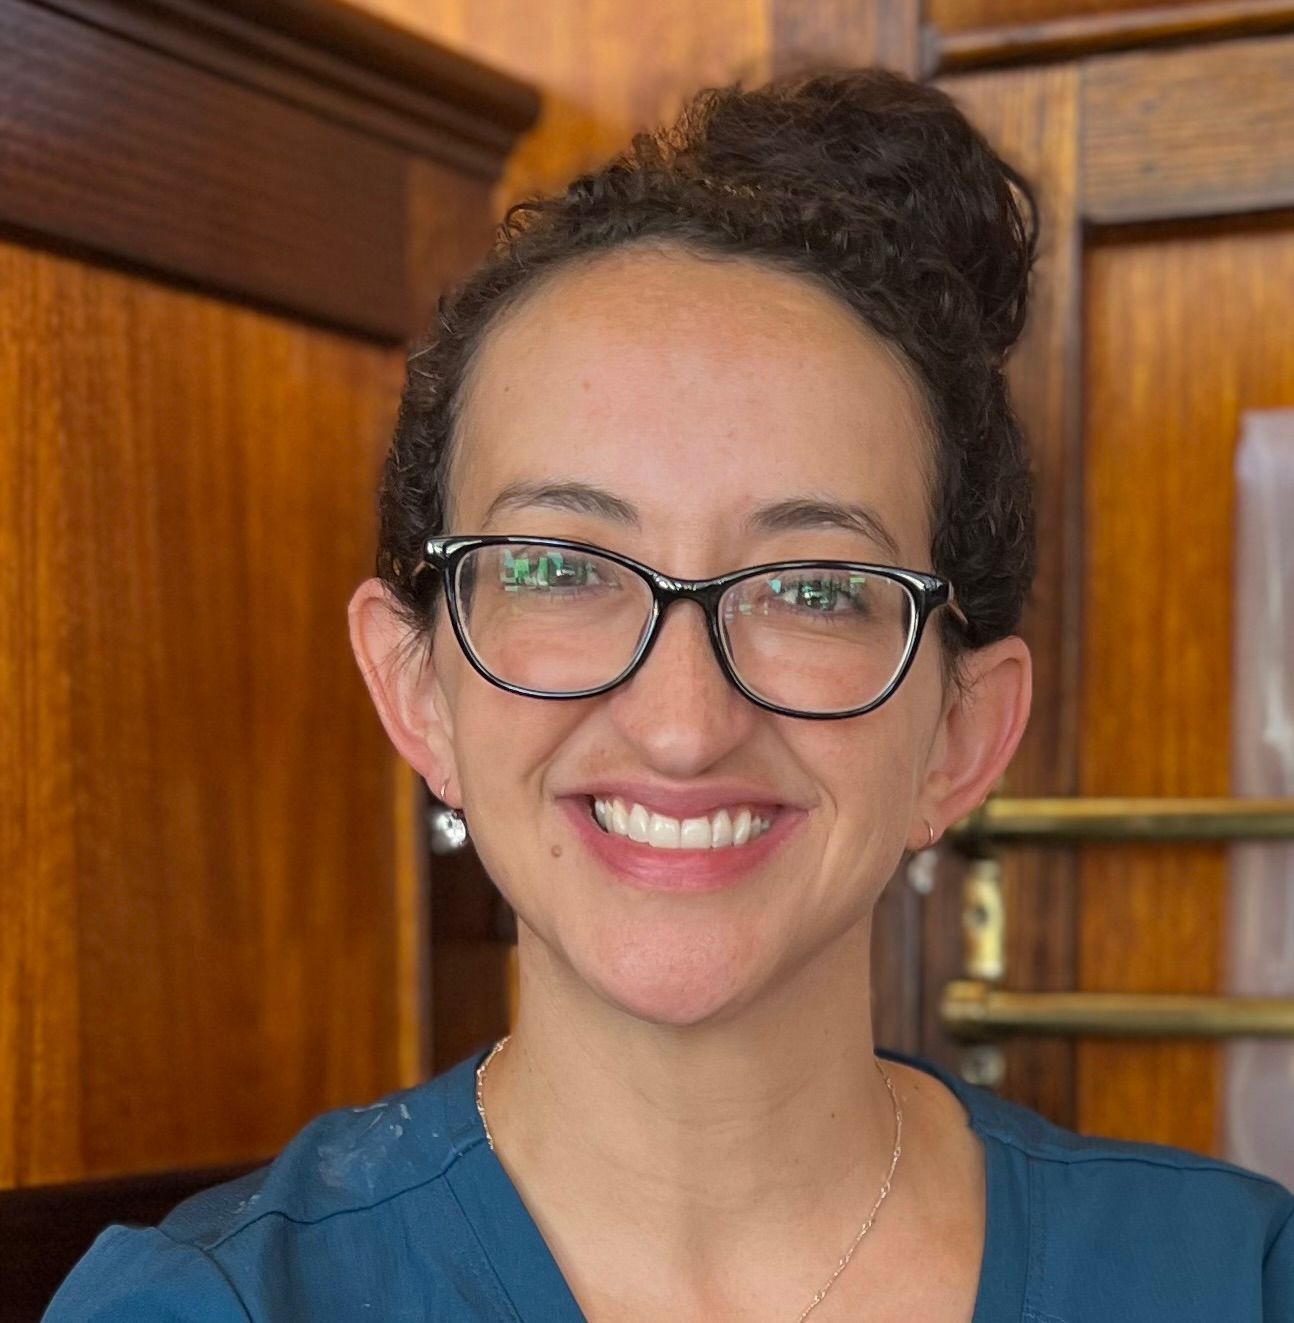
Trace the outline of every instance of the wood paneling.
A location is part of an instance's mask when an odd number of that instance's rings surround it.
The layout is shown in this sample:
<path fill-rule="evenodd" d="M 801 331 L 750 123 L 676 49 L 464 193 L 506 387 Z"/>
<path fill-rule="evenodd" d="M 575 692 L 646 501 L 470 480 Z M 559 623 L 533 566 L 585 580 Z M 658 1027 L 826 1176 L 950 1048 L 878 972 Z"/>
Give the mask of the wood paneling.
<path fill-rule="evenodd" d="M 275 57 L 230 54 L 228 46 L 139 13 L 131 3 L 107 7 L 107 13 L 137 40 L 23 0 L 14 0 L 0 10 L 0 221 L 48 245 L 57 244 L 367 335 L 398 342 L 416 331 L 426 298 L 411 300 L 408 172 L 424 163 L 399 143 L 398 127 L 444 157 L 466 156 L 488 182 L 501 166 L 511 130 L 422 90 L 418 104 L 388 104 L 398 91 L 367 70 L 366 95 L 309 81 L 297 66 L 314 48 L 290 44 Z M 524 123 L 534 100 L 517 84 L 496 78 L 489 89 L 513 122 Z M 212 64 L 235 63 L 234 77 L 194 65 L 213 50 Z M 424 165 L 458 181 L 462 171 L 428 159 Z M 153 46 L 180 42 L 184 63 Z M 72 7 L 96 15 L 103 5 L 80 0 Z M 485 91 L 459 90 L 473 107 Z M 467 199 L 460 195 L 451 214 L 458 221 Z"/>
<path fill-rule="evenodd" d="M 1181 43 L 1217 41 L 1235 37 L 1294 30 L 1294 4 L 1289 0 L 1212 0 L 1192 3 L 1073 15 L 981 28 L 948 31 L 927 23 L 921 33 L 921 72 L 926 76 L 969 68 L 1080 58 L 1110 51 Z"/>
<path fill-rule="evenodd" d="M 319 118 L 351 126 L 362 134 L 438 160 L 461 171 L 493 179 L 516 134 L 532 124 L 537 106 L 534 90 L 477 61 L 333 0 L 29 0 L 238 84 L 259 89 L 284 102 L 313 112 Z"/>
<path fill-rule="evenodd" d="M 1010 24 L 1025 24 L 1081 15 L 1093 15 L 1124 11 L 1177 7 L 1183 0 L 927 0 L 923 14 L 926 22 L 948 32 Z"/>
<path fill-rule="evenodd" d="M 1229 793 L 1233 464 L 1241 409 L 1294 406 L 1294 340 L 1289 335 L 1289 291 L 1294 288 L 1294 215 L 1240 228 L 1214 223 L 1171 232 L 1162 226 L 1127 232 L 1090 249 L 1086 273 L 1087 535 L 1082 794 L 1211 796 Z M 1087 848 L 1081 866 L 1080 986 L 1090 990 L 1211 992 L 1219 990 L 1225 918 L 1226 855 L 1221 846 Z M 1220 1063 L 1216 1045 L 1192 1042 L 1126 1043 L 1092 1041 L 1079 1046 L 1078 1117 L 1083 1129 L 1214 1151 Z"/>
<path fill-rule="evenodd" d="M 877 64 L 914 76 L 918 73 L 920 10 L 918 0 L 816 0 L 810 5 L 800 0 L 770 0 L 774 73 L 824 65 Z"/>
<path fill-rule="evenodd" d="M 562 187 L 572 175 L 624 147 L 635 130 L 671 118 L 686 97 L 703 85 L 734 80 L 760 81 L 771 71 L 773 60 L 770 0 L 715 0 L 705 5 L 672 0 L 646 6 L 623 0 L 565 0 L 534 7 L 517 6 L 512 0 L 448 0 L 432 5 L 423 0 L 349 0 L 351 6 L 396 22 L 543 88 L 543 110 L 538 123 L 512 158 L 496 194 L 496 210 L 527 191 Z"/>
<path fill-rule="evenodd" d="M 402 355 L 6 243 L 0 246 L 0 519 L 0 967 L 0 1186 L 242 1160 L 273 1152 L 304 1120 L 330 1104 L 365 1100 L 408 1080 L 427 1012 L 409 958 L 398 962 L 397 912 L 409 906 L 412 823 L 392 810 L 394 758 L 353 664 L 344 623 L 348 592 L 372 567 L 368 509 L 401 378 Z"/>
<path fill-rule="evenodd" d="M 1091 60 L 1084 67 L 1083 211 L 1089 220 L 1108 223 L 1231 213 L 1294 206 L 1294 35 L 1227 42 L 1170 52 L 1136 53 Z"/>
<path fill-rule="evenodd" d="M 1077 68 L 1061 65 L 952 78 L 940 81 L 1001 153 L 1035 184 L 1041 211 L 1041 237 L 1028 325 L 1007 366 L 1013 399 L 1026 431 L 1037 481 L 1038 571 L 1020 628 L 1034 659 L 1034 703 L 1025 736 L 1000 788 L 1002 793 L 1070 796 L 1078 790 L 1079 562 L 1081 444 L 1077 328 L 1080 318 L 1081 244 L 1077 212 L 1079 79 Z M 1074 986 L 1075 856 L 1067 851 L 1011 850 L 1002 859 L 1008 942 L 1006 986 L 1026 990 L 1061 990 Z M 1064 1039 L 1008 1043 L 1003 1092 L 1064 1124 L 1072 1122 L 1073 1047 Z M 961 973 L 959 889 L 950 887 L 937 902 L 947 911 L 942 923 L 932 914 L 932 933 L 943 934 L 939 949 L 928 948 L 929 979 L 937 986 Z M 937 1042 L 939 1032 L 932 1003 L 927 1038 Z"/>

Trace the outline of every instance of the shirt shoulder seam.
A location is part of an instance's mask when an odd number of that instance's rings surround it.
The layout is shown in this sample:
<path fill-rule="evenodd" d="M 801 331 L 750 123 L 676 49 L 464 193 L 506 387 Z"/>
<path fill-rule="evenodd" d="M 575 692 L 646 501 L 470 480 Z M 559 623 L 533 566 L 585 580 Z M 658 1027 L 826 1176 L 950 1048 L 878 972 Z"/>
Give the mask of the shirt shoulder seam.
<path fill-rule="evenodd" d="M 1277 1244 L 1286 1232 L 1294 1229 L 1294 1198 L 1291 1198 L 1290 1205 L 1286 1216 L 1274 1235 L 1270 1244 L 1264 1252 L 1262 1269 L 1265 1271 L 1272 1254 Z"/>
<path fill-rule="evenodd" d="M 1037 1160 L 1065 1164 L 1100 1162 L 1139 1163 L 1175 1170 L 1193 1170 L 1240 1177 L 1285 1191 L 1285 1187 L 1272 1177 L 1200 1154 L 1194 1154 L 1187 1150 L 1177 1150 L 1181 1158 L 1140 1152 L 1122 1152 L 1100 1148 L 1071 1150 L 1054 1148 L 1042 1143 L 1028 1141 L 991 1125 L 979 1127 L 980 1133 L 993 1138 Z M 1093 1137 L 1094 1143 L 1099 1143 L 1100 1137 Z"/>
<path fill-rule="evenodd" d="M 203 1261 L 215 1272 L 230 1294 L 247 1323 L 252 1323 L 252 1315 L 243 1297 L 234 1283 L 217 1260 L 213 1258 L 206 1248 L 188 1241 L 178 1240 L 160 1227 L 153 1227 L 165 1240 L 177 1248 L 191 1251 L 200 1255 Z"/>
<path fill-rule="evenodd" d="M 470 1136 L 465 1144 L 454 1143 L 439 1169 L 422 1178 L 369 1201 L 331 1210 L 313 1217 L 298 1217 L 281 1208 L 266 1208 L 247 1221 L 225 1231 L 214 1240 L 205 1245 L 196 1241 L 182 1241 L 165 1234 L 177 1244 L 190 1244 L 208 1254 L 222 1246 L 266 1218 L 278 1217 L 297 1226 L 314 1226 L 338 1218 L 370 1211 L 444 1179 L 460 1159 L 485 1140 L 482 1136 Z"/>

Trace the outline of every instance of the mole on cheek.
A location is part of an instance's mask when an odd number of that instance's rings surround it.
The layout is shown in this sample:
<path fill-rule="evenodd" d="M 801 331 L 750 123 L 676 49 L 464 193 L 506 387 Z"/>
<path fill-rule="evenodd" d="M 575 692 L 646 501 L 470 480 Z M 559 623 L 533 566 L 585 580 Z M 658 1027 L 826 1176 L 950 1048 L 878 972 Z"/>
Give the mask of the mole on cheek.
<path fill-rule="evenodd" d="M 554 859 L 560 858 L 562 853 L 562 848 L 560 844 L 554 844 L 551 848 L 551 854 Z"/>

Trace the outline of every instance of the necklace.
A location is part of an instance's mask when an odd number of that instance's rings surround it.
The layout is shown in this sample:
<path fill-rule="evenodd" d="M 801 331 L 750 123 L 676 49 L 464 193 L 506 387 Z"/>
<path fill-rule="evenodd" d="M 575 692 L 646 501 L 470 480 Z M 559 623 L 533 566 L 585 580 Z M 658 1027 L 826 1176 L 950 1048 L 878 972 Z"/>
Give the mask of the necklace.
<path fill-rule="evenodd" d="M 874 1062 L 886 1085 L 894 1105 L 895 1129 L 895 1142 L 889 1169 L 876 1200 L 868 1216 L 825 1284 L 817 1291 L 809 1304 L 798 1317 L 797 1323 L 801 1323 L 821 1302 L 849 1262 L 860 1242 L 871 1228 L 880 1206 L 890 1191 L 892 1180 L 901 1152 L 902 1113 L 892 1081 L 879 1059 L 874 1057 Z M 490 1149 L 495 1152 L 495 1146 L 485 1109 L 483 1091 L 485 1075 L 491 1062 L 509 1040 L 509 1034 L 498 1041 L 476 1070 L 475 1102 Z"/>

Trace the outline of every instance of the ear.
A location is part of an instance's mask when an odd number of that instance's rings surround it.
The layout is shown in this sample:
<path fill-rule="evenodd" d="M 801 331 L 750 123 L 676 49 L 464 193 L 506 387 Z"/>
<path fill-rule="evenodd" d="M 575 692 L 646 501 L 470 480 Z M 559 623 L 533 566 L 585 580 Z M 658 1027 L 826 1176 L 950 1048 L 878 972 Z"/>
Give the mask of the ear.
<path fill-rule="evenodd" d="M 966 693 L 952 686 L 933 743 L 919 800 L 923 818 L 930 823 L 937 839 L 947 827 L 980 806 L 1002 776 L 1023 735 L 1030 711 L 1032 694 L 1032 662 L 1028 646 L 1018 636 L 1010 636 L 964 656 L 961 663 Z M 927 841 L 924 823 L 914 825 L 917 841 L 911 848 L 922 849 Z"/>
<path fill-rule="evenodd" d="M 456 761 L 453 752 L 452 715 L 430 654 L 422 643 L 413 644 L 408 627 L 393 610 L 386 586 L 377 578 L 369 578 L 354 591 L 348 609 L 350 639 L 356 660 L 387 734 L 402 757 L 423 777 L 434 796 L 445 786 L 445 802 L 455 802 L 458 797 Z"/>

